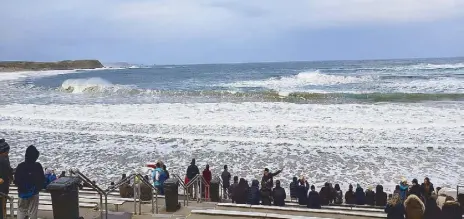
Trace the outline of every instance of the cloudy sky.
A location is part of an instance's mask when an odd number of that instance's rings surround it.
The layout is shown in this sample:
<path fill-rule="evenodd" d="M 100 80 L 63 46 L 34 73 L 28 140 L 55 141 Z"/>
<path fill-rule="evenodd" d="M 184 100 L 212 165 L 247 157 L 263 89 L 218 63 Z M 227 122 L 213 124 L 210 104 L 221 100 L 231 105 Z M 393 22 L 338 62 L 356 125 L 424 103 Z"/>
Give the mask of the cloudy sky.
<path fill-rule="evenodd" d="M 136 63 L 155 64 L 209 63 L 307 60 L 369 59 L 388 58 L 464 56 L 464 0 L 43 0 L 39 1 L 27 0 L 1 1 L 0 6 L 0 60 L 51 60 L 95 58 L 108 62 L 125 61 Z"/>

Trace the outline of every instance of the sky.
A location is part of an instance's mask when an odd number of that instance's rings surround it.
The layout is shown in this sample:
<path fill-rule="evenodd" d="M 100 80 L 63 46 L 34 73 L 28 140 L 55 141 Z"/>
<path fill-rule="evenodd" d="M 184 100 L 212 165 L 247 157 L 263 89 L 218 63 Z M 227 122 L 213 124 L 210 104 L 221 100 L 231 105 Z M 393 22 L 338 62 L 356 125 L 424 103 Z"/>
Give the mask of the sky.
<path fill-rule="evenodd" d="M 143 64 L 233 63 L 240 62 L 381 59 L 427 57 L 445 57 L 464 56 L 464 0 L 44 0 L 40 1 L 24 0 L 2 1 L 0 8 L 0 60 L 51 61 L 69 59 L 98 59 L 104 62 L 117 62 L 122 61 Z"/>

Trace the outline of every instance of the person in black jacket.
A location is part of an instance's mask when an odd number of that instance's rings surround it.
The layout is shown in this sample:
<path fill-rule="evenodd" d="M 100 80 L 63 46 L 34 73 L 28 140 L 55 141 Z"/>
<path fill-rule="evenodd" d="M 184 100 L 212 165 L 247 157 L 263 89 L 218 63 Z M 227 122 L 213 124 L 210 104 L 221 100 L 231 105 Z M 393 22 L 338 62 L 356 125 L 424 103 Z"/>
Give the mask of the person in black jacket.
<path fill-rule="evenodd" d="M 247 202 L 249 191 L 249 189 L 247 183 L 244 178 L 240 178 L 240 180 L 236 188 L 233 189 L 233 194 L 232 196 L 235 201 L 235 203 L 240 204 L 246 204 Z"/>
<path fill-rule="evenodd" d="M 260 205 L 260 201 L 261 195 L 259 187 L 259 181 L 257 180 L 253 180 L 252 183 L 251 187 L 249 189 L 247 204 L 254 205 Z"/>
<path fill-rule="evenodd" d="M 366 203 L 366 199 L 365 192 L 364 192 L 362 187 L 358 184 L 357 183 L 357 188 L 355 194 L 355 200 L 356 200 L 355 204 L 358 205 L 365 205 Z"/>
<path fill-rule="evenodd" d="M 221 174 L 221 176 L 223 187 L 223 198 L 226 199 L 227 199 L 227 194 L 229 193 L 229 189 L 230 185 L 231 175 L 228 171 L 228 166 L 226 165 L 224 165 L 224 170 Z"/>
<path fill-rule="evenodd" d="M 350 183 L 349 188 L 349 189 L 345 194 L 345 203 L 347 204 L 351 204 L 351 205 L 355 204 L 356 200 L 354 190 L 353 192 L 353 187 Z"/>
<path fill-rule="evenodd" d="M 374 206 L 375 204 L 375 192 L 371 189 L 373 188 L 369 186 L 365 193 L 366 197 L 366 204 L 369 205 Z"/>
<path fill-rule="evenodd" d="M 453 197 L 448 196 L 442 208 L 441 217 L 439 218 L 444 219 L 462 219 L 462 216 L 463 212 L 461 207 L 459 203 L 455 201 Z"/>
<path fill-rule="evenodd" d="M 386 206 L 387 200 L 387 195 L 383 190 L 383 186 L 381 185 L 377 185 L 376 189 L 375 198 L 375 205 L 378 206 Z"/>
<path fill-rule="evenodd" d="M 304 177 L 301 177 L 299 181 L 299 185 L 297 189 L 297 193 L 298 201 L 299 205 L 307 205 L 307 196 L 309 188 L 309 184 L 305 179 Z"/>
<path fill-rule="evenodd" d="M 285 206 L 286 193 L 284 189 L 284 188 L 281 187 L 281 184 L 279 180 L 276 181 L 276 186 L 273 190 L 273 195 L 274 205 L 277 206 Z"/>
<path fill-rule="evenodd" d="M 441 215 L 441 210 L 438 206 L 436 201 L 433 197 L 429 197 L 426 199 L 425 206 L 424 219 L 438 219 L 442 218 Z"/>
<path fill-rule="evenodd" d="M 14 178 L 14 183 L 18 188 L 18 194 L 19 198 L 18 203 L 18 218 L 26 218 L 27 216 L 30 218 L 37 218 L 38 207 L 39 203 L 39 191 L 43 189 L 44 187 L 45 178 L 43 168 L 40 163 L 36 162 L 40 154 L 38 150 L 32 145 L 27 148 L 25 156 L 25 161 L 19 164 L 16 170 Z"/>
<path fill-rule="evenodd" d="M 188 180 L 188 182 L 192 180 L 195 176 L 200 174 L 199 170 L 196 164 L 194 163 L 196 162 L 195 159 L 192 159 L 190 166 L 188 166 L 186 173 L 186 177 Z M 191 187 L 189 189 L 189 194 L 193 194 L 193 198 L 196 198 L 197 190 L 197 185 L 196 183 Z"/>
<path fill-rule="evenodd" d="M 332 192 L 330 186 L 330 185 L 327 181 L 322 189 L 321 187 L 321 189 L 319 193 L 321 201 L 321 205 L 329 205 L 331 196 L 332 196 Z"/>
<path fill-rule="evenodd" d="M 232 200 L 232 203 L 235 203 L 235 199 L 234 194 L 235 196 L 235 190 L 238 186 L 239 184 L 238 180 L 238 176 L 234 176 L 233 180 L 233 184 L 229 187 L 228 192 L 229 192 L 229 196 Z"/>
<path fill-rule="evenodd" d="M 308 202 L 307 206 L 308 208 L 317 209 L 321 209 L 320 197 L 318 193 L 315 189 L 315 186 L 313 185 L 311 185 L 311 190 L 308 195 Z"/>
<path fill-rule="evenodd" d="M 298 183 L 298 179 L 297 177 L 293 177 L 293 181 L 290 184 L 290 194 L 291 200 L 296 199 L 297 199 L 297 191 Z"/>
<path fill-rule="evenodd" d="M 0 139 L 0 192 L 4 193 L 5 195 L 9 195 L 9 190 L 10 182 L 13 177 L 13 171 L 10 165 L 9 156 L 10 147 L 8 143 L 3 139 Z M 1 218 L 6 218 L 6 201 L 7 201 L 6 197 L 0 197 L 0 212 L 3 217 Z"/>
<path fill-rule="evenodd" d="M 261 182 L 268 183 L 269 183 L 271 188 L 273 187 L 273 177 L 281 173 L 283 169 L 276 171 L 278 172 L 272 173 L 270 172 L 268 168 L 265 168 L 264 171 Z"/>
<path fill-rule="evenodd" d="M 418 181 L 417 179 L 413 179 L 412 181 L 412 185 L 409 189 L 409 193 L 407 194 L 411 195 L 415 195 L 420 198 L 421 196 L 422 198 L 421 193 L 421 188 L 419 184 L 418 185 Z"/>
<path fill-rule="evenodd" d="M 335 197 L 334 204 L 340 205 L 343 204 L 343 193 L 341 189 L 340 188 L 339 184 L 335 184 Z"/>

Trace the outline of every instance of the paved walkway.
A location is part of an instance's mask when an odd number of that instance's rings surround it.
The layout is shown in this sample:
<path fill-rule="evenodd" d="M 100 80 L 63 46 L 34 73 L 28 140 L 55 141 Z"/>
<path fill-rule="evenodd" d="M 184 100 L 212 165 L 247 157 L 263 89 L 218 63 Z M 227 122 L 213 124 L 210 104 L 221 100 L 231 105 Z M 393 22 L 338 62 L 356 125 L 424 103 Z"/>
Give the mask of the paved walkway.
<path fill-rule="evenodd" d="M 190 214 L 191 210 L 200 209 L 204 210 L 209 209 L 215 209 L 217 203 L 206 202 L 202 203 L 198 203 L 195 201 L 190 202 L 188 206 L 182 206 L 180 210 L 174 213 L 169 213 L 165 211 L 164 203 L 164 199 L 159 199 L 159 214 L 151 215 L 151 204 L 146 204 L 142 205 L 142 215 L 133 215 L 132 219 L 151 219 L 156 218 L 163 219 L 161 218 L 172 219 L 249 219 L 249 217 L 238 217 L 218 216 L 200 215 Z M 306 213 L 290 212 L 283 212 L 268 210 L 263 210 L 232 208 L 223 209 L 224 210 L 238 210 L 243 211 L 262 212 L 292 215 L 308 216 L 325 218 L 344 219 L 375 219 L 368 217 L 359 217 L 338 215 L 324 214 L 310 214 Z M 97 210 L 85 208 L 80 208 L 80 215 L 86 219 L 100 219 L 100 212 Z M 134 208 L 134 203 L 127 203 L 120 207 L 119 211 L 129 212 L 133 212 Z M 38 216 L 42 219 L 53 219 L 53 213 L 50 211 L 40 211 Z M 114 210 L 110 205 L 109 207 L 110 210 Z M 138 205 L 137 208 L 138 211 Z"/>

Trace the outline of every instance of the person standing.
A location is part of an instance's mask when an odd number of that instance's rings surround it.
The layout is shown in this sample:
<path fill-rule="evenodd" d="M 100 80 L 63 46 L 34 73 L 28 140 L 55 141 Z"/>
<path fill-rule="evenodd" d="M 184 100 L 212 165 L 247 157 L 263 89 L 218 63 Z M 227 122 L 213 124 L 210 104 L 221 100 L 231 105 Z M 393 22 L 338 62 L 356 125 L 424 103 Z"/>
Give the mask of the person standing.
<path fill-rule="evenodd" d="M 210 170 L 209 171 L 209 167 L 208 163 L 202 173 L 203 178 L 206 184 L 204 186 L 202 182 L 202 189 L 204 193 L 204 197 L 207 199 L 209 199 L 209 186 L 212 179 L 212 174 Z"/>
<path fill-rule="evenodd" d="M 18 194 L 19 198 L 18 203 L 18 218 L 26 218 L 27 216 L 31 219 L 37 219 L 38 208 L 39 202 L 39 191 L 43 189 L 45 180 L 45 177 L 42 165 L 40 163 L 36 162 L 40 154 L 36 147 L 32 145 L 27 148 L 25 155 L 25 161 L 19 164 L 16 170 L 14 177 L 14 183 L 18 188 Z"/>
<path fill-rule="evenodd" d="M 9 154 L 10 147 L 8 144 L 5 140 L 6 139 L 0 139 L 0 192 L 5 193 L 3 194 L 8 195 L 9 191 L 10 179 L 11 181 L 13 173 L 11 166 L 10 167 Z M 6 218 L 6 204 L 7 198 L 5 197 L 0 197 L 0 203 L 1 201 L 0 210 L 1 215 L 3 215 L 2 218 Z"/>
<path fill-rule="evenodd" d="M 399 195 L 398 193 L 394 193 L 393 196 L 387 203 L 384 211 L 387 213 L 387 219 L 404 219 L 405 217 L 405 210 Z"/>
<path fill-rule="evenodd" d="M 186 174 L 186 180 L 185 184 L 188 184 L 196 175 L 200 174 L 199 170 L 195 163 L 196 162 L 193 158 L 190 165 L 187 169 Z M 189 195 L 194 198 L 196 198 L 197 188 L 196 183 L 192 185 L 192 188 L 189 188 L 188 191 Z"/>
<path fill-rule="evenodd" d="M 166 179 L 166 175 L 160 163 L 156 163 L 156 168 L 153 172 L 153 179 L 154 185 L 157 189 L 159 191 L 160 195 L 164 195 L 164 182 Z"/>
<path fill-rule="evenodd" d="M 283 169 L 276 171 L 278 172 L 272 173 L 270 172 L 268 168 L 265 168 L 264 171 L 261 182 L 264 183 L 262 182 L 267 183 L 269 183 L 270 188 L 273 188 L 273 177 L 279 174 L 283 171 Z"/>
<path fill-rule="evenodd" d="M 421 188 L 421 193 L 424 198 L 425 196 L 425 200 L 426 200 L 432 196 L 432 192 L 434 192 L 434 187 L 432 183 L 431 183 L 429 178 L 427 176 L 424 180 L 424 183 L 422 183 Z"/>
<path fill-rule="evenodd" d="M 231 175 L 228 171 L 228 166 L 226 165 L 224 165 L 224 170 L 221 175 L 222 182 L 223 186 L 223 198 L 226 199 L 228 198 L 229 189 L 230 185 Z"/>

